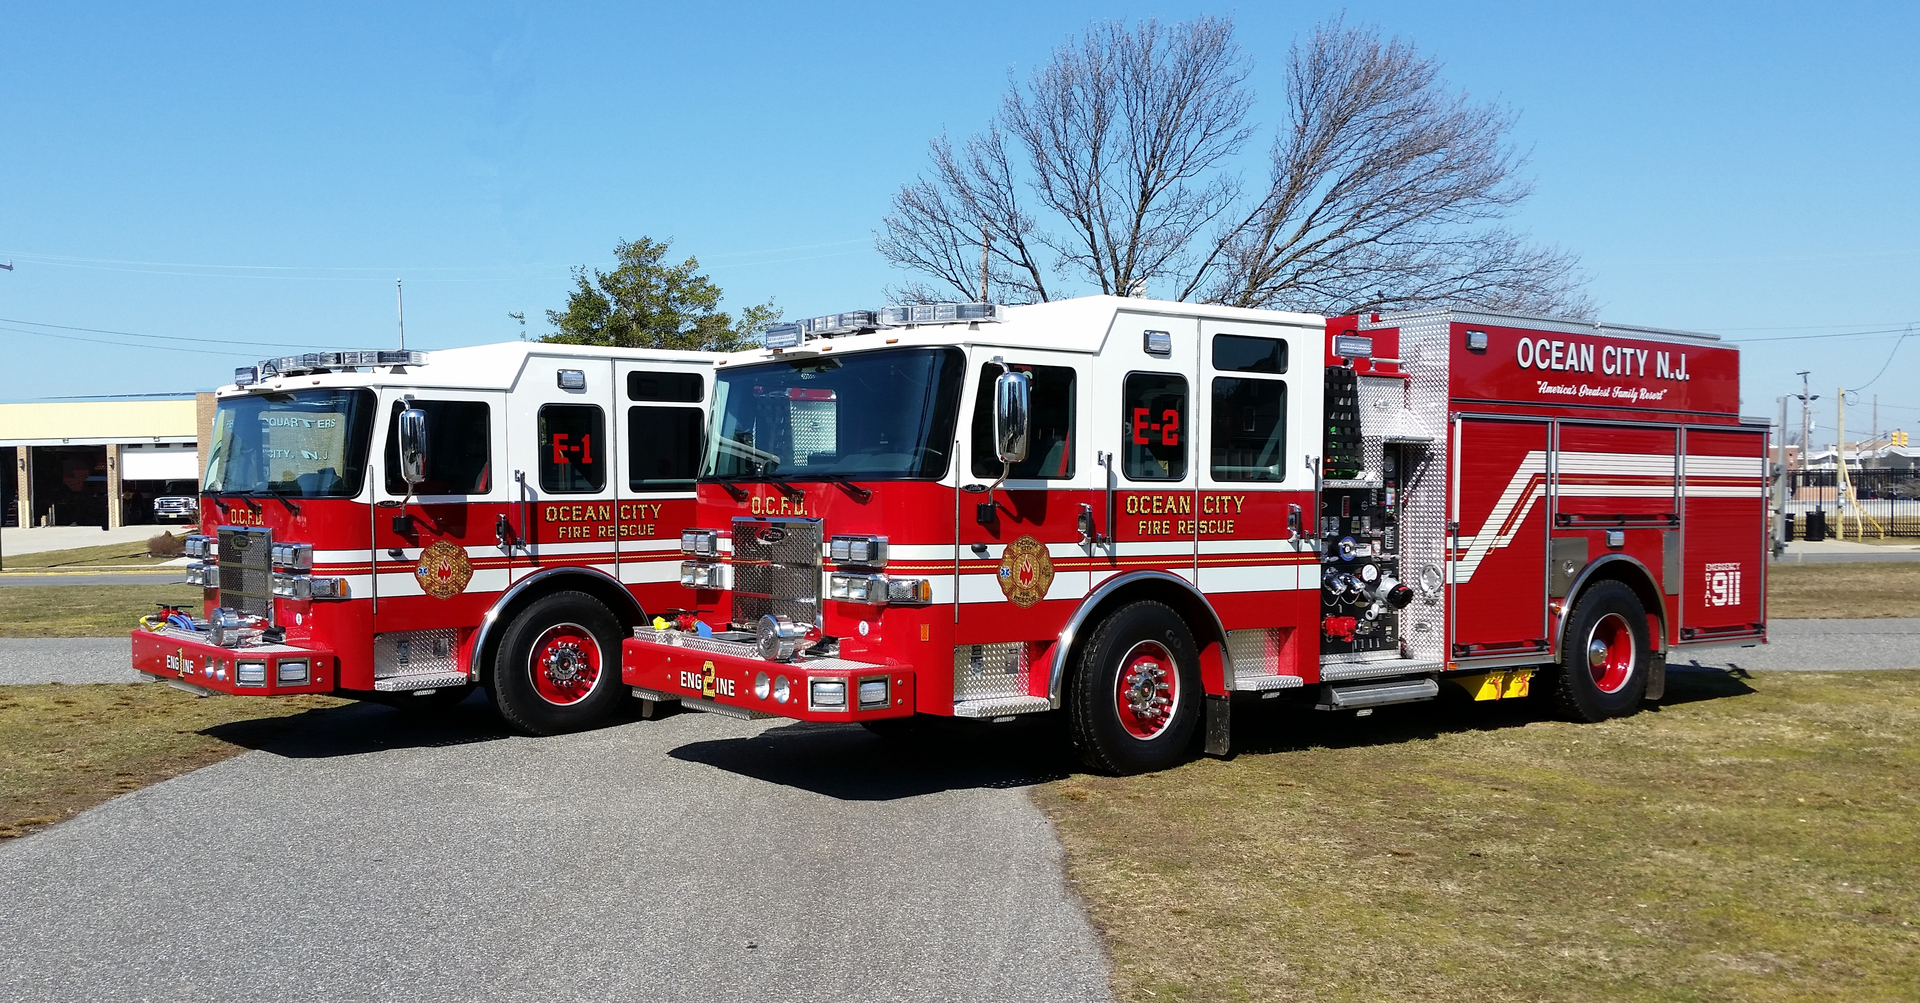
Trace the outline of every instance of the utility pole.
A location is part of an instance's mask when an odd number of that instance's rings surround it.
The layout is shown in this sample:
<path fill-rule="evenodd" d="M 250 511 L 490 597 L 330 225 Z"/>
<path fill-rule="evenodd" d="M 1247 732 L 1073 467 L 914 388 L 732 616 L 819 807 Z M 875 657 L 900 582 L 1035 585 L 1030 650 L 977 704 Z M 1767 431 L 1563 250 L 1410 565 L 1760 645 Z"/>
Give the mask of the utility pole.
<path fill-rule="evenodd" d="M 405 347 L 404 336 L 404 309 L 403 286 L 402 280 L 396 278 L 396 288 L 399 334 L 399 348 L 403 351 Z"/>
<path fill-rule="evenodd" d="M 1799 395 L 1789 395 L 1797 396 L 1801 403 L 1802 433 L 1801 449 L 1799 456 L 1799 467 L 1805 470 L 1807 453 L 1811 450 L 1810 436 L 1810 402 L 1819 399 L 1819 395 L 1813 395 L 1809 393 L 1808 378 L 1811 371 L 1801 371 L 1795 374 L 1803 378 L 1803 392 Z"/>

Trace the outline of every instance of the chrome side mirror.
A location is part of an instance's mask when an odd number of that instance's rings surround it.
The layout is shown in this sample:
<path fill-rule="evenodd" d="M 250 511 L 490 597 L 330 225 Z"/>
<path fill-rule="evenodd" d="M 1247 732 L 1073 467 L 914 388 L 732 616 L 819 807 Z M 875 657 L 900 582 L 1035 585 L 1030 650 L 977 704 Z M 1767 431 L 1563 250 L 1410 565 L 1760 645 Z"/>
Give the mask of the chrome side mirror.
<path fill-rule="evenodd" d="M 1027 374 L 1008 371 L 998 377 L 995 384 L 993 433 L 998 457 L 1004 464 L 1018 463 L 1026 459 L 1029 447 L 1030 417 L 1030 381 Z"/>
<path fill-rule="evenodd" d="M 428 443 L 427 420 L 424 411 L 409 406 L 398 414 L 398 446 L 400 474 L 409 486 L 417 486 L 426 480 Z"/>

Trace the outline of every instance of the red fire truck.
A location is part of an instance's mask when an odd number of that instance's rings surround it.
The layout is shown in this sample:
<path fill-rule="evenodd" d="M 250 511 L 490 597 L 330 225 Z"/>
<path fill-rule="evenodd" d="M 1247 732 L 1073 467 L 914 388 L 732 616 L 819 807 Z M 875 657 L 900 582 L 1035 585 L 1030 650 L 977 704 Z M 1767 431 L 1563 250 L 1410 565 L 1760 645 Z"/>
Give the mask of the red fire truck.
<path fill-rule="evenodd" d="M 437 352 L 326 352 L 271 360 L 236 372 L 236 383 L 218 392 L 197 534 L 187 539 L 190 580 L 206 588 L 204 618 L 182 610 L 154 617 L 132 635 L 135 668 L 200 692 L 239 694 L 335 693 L 424 708 L 456 701 L 483 683 L 506 719 L 527 732 L 550 733 L 593 725 L 625 698 L 616 663 L 631 629 L 691 599 L 678 582 L 680 530 L 690 522 L 714 356 L 681 352 L 608 350 L 516 342 Z"/>
<path fill-rule="evenodd" d="M 1229 747 L 1231 700 L 1294 697 L 1333 711 L 1432 699 L 1446 682 L 1492 700 L 1547 686 L 1563 712 L 1588 722 L 1628 713 L 1663 692 L 1665 660 L 1680 648 L 1765 641 L 1765 427 L 1738 418 L 1738 352 L 1707 335 L 1448 310 L 1339 318 L 1098 296 L 1022 307 L 943 304 L 836 315 L 770 332 L 767 348 L 718 359 L 694 514 L 679 540 L 680 607 L 699 611 L 699 629 L 639 627 L 624 643 L 623 676 L 636 695 L 729 714 L 862 723 L 884 733 L 921 715 L 994 720 L 1063 709 L 1082 757 L 1100 770 L 1145 770 Z"/>

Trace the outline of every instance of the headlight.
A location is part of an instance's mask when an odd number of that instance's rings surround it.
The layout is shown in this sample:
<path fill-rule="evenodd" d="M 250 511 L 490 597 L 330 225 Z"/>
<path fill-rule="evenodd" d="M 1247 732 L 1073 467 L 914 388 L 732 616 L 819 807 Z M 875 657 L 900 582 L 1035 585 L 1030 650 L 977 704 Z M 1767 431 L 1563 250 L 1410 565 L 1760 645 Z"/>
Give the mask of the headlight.
<path fill-rule="evenodd" d="M 266 682 L 266 662 L 238 662 L 236 665 L 235 680 L 238 685 L 253 686 L 264 686 Z"/>
<path fill-rule="evenodd" d="M 846 681 L 838 679 L 814 679 L 809 682 L 810 704 L 813 708 L 831 710 L 845 709 L 846 703 Z"/>
<path fill-rule="evenodd" d="M 779 703 L 784 704 L 788 702 L 791 697 L 791 685 L 786 676 L 777 676 L 774 681 L 772 691 L 774 700 Z"/>
<path fill-rule="evenodd" d="M 755 675 L 753 683 L 753 692 L 756 698 L 763 700 L 767 699 L 771 690 L 771 681 L 766 673 L 762 672 Z"/>
<path fill-rule="evenodd" d="M 696 589 L 720 589 L 720 565 L 702 561 L 683 561 L 680 566 L 680 582 L 683 586 Z"/>
<path fill-rule="evenodd" d="M 717 542 L 719 534 L 714 530 L 692 529 L 681 532 L 681 553 L 702 556 L 716 556 L 718 552 Z"/>
<path fill-rule="evenodd" d="M 202 562 L 193 562 L 186 567 L 186 580 L 188 584 L 211 588 L 217 586 L 217 572 L 215 567 Z"/>
<path fill-rule="evenodd" d="M 887 538 L 882 536 L 834 536 L 830 542 L 830 556 L 835 563 L 857 565 L 869 567 L 884 567 L 887 562 Z"/>
<path fill-rule="evenodd" d="M 277 680 L 280 684 L 291 685 L 303 685 L 308 681 L 309 673 L 309 663 L 305 660 L 289 660 L 276 663 Z"/>
<path fill-rule="evenodd" d="M 185 556 L 192 558 L 204 558 L 209 555 L 210 547 L 210 539 L 207 535 L 191 534 L 185 537 L 183 545 Z"/>
<path fill-rule="evenodd" d="M 868 575 L 835 573 L 829 576 L 829 598 L 842 601 L 865 603 L 871 605 L 925 603 L 931 600 L 930 583 L 924 579 L 891 578 L 884 575 Z"/>
<path fill-rule="evenodd" d="M 271 559 L 273 567 L 292 571 L 307 571 L 312 569 L 314 548 L 309 544 L 277 543 L 271 547 Z"/>
<path fill-rule="evenodd" d="M 888 679 L 882 678 L 861 680 L 858 685 L 858 700 L 861 709 L 872 709 L 888 706 Z"/>

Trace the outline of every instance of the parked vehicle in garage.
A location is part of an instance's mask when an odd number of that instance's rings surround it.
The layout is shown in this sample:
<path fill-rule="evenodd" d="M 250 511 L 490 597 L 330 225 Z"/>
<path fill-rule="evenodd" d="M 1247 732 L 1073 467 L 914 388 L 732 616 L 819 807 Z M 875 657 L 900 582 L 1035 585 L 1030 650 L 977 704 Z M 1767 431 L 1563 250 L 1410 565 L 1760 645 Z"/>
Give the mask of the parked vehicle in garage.
<path fill-rule="evenodd" d="M 197 522 L 199 517 L 199 483 L 193 480 L 175 480 L 166 482 L 161 493 L 153 500 L 153 515 L 156 522 Z"/>

